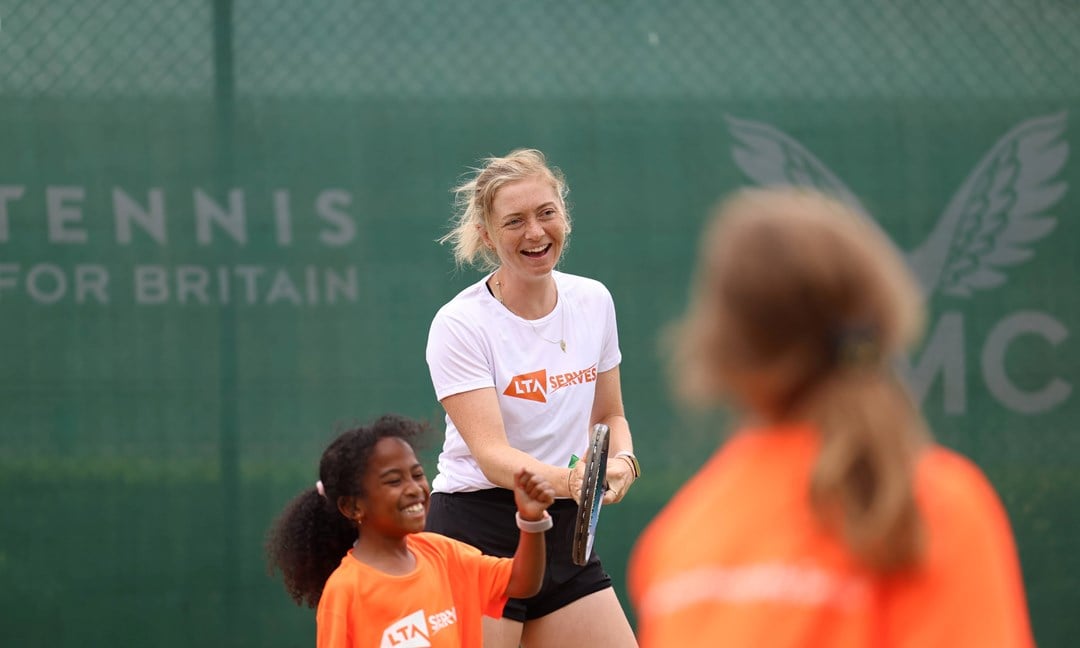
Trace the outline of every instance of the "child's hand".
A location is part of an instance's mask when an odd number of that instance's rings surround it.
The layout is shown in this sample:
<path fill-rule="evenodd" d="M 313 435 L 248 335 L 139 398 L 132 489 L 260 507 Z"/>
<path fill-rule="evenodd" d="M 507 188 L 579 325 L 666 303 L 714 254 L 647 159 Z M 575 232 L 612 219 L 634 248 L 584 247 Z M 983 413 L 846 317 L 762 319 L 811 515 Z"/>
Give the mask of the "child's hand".
<path fill-rule="evenodd" d="M 555 501 L 555 489 L 544 477 L 534 474 L 526 468 L 522 468 L 515 474 L 514 487 L 514 493 L 516 505 L 521 518 L 527 521 L 536 521 L 542 518 L 546 509 Z"/>

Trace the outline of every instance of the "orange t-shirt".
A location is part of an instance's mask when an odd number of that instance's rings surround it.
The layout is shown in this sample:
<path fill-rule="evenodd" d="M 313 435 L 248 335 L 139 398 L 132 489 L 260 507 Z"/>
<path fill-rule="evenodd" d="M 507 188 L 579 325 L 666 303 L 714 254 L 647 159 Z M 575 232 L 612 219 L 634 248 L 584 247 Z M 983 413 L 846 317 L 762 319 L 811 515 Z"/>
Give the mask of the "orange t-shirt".
<path fill-rule="evenodd" d="M 822 530 L 809 504 L 810 475 L 820 444 L 814 428 L 804 427 L 745 431 L 729 441 L 676 495 L 644 532 L 632 554 L 628 577 L 630 593 L 638 615 L 638 637 L 642 647 L 745 646 L 757 648 L 800 646 L 1020 647 L 1033 645 L 1018 560 L 1007 518 L 990 484 L 971 461 L 936 445 L 924 452 L 916 466 L 915 491 L 927 535 L 927 551 L 922 565 L 899 576 L 878 576 L 860 565 L 837 537 Z"/>
<path fill-rule="evenodd" d="M 416 558 L 416 567 L 411 573 L 400 576 L 389 575 L 360 562 L 349 551 L 327 581 L 317 608 L 317 648 L 408 648 L 414 646 L 479 648 L 482 644 L 481 615 L 500 617 L 507 598 L 505 592 L 511 575 L 512 559 L 484 555 L 472 546 L 438 534 L 424 532 L 406 536 L 408 547 Z"/>

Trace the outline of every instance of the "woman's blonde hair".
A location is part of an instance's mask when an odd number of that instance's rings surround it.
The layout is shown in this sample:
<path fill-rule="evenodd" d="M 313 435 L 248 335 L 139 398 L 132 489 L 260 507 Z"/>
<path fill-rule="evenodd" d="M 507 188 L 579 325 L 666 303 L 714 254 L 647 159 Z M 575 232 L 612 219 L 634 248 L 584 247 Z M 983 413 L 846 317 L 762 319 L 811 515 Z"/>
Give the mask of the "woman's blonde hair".
<path fill-rule="evenodd" d="M 823 443 L 809 483 L 812 507 L 827 527 L 839 532 L 853 552 L 873 569 L 888 571 L 912 565 L 922 556 L 922 529 L 914 498 L 913 476 L 915 456 L 930 434 L 894 370 L 893 362 L 920 334 L 924 314 L 920 292 L 901 255 L 878 227 L 843 203 L 808 189 L 775 188 L 744 190 L 722 203 L 705 234 L 689 312 L 677 326 L 673 367 L 677 393 L 690 400 L 716 399 L 728 388 L 728 378 L 744 371 L 764 373 L 772 415 L 782 420 L 807 419 L 819 427 Z"/>
<path fill-rule="evenodd" d="M 559 207 L 566 224 L 565 234 L 570 234 L 570 218 L 566 198 L 569 190 L 562 172 L 556 167 L 549 166 L 543 153 L 535 149 L 517 149 L 502 157 L 490 157 L 483 160 L 466 181 L 454 188 L 456 212 L 450 232 L 439 239 L 440 243 L 452 242 L 455 259 L 458 265 L 476 265 L 485 270 L 492 270 L 498 267 L 499 260 L 495 252 L 484 244 L 482 233 L 485 229 L 491 234 L 491 213 L 493 201 L 498 190 L 508 183 L 539 175 L 550 181 L 559 198 Z"/>

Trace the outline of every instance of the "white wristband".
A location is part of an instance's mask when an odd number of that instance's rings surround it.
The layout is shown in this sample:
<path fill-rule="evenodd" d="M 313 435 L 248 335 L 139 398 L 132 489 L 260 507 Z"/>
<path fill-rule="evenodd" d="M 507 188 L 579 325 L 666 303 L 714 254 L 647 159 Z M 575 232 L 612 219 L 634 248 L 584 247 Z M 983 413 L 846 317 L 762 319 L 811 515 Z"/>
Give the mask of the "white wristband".
<path fill-rule="evenodd" d="M 528 533 L 541 533 L 553 528 L 553 520 L 546 510 L 542 519 L 534 521 L 528 521 L 523 519 L 519 513 L 515 513 L 516 521 L 518 528 L 522 531 Z"/>

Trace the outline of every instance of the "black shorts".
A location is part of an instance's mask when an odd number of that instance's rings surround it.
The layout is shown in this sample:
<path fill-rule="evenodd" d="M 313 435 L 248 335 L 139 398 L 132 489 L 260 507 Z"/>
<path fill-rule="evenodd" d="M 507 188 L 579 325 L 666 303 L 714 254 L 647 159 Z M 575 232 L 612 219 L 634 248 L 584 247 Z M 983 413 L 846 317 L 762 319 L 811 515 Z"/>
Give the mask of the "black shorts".
<path fill-rule="evenodd" d="M 546 567 L 542 586 L 538 595 L 525 599 L 509 599 L 503 611 L 503 617 L 522 622 L 542 617 L 588 595 L 611 587 L 611 581 L 594 550 L 585 566 L 574 565 L 571 555 L 572 541 L 577 509 L 576 503 L 569 499 L 558 499 L 548 510 L 555 525 L 545 533 Z M 472 492 L 431 494 L 426 529 L 472 544 L 486 554 L 503 557 L 512 557 L 517 548 L 520 532 L 516 525 L 515 514 L 517 510 L 512 490 L 496 488 Z"/>

